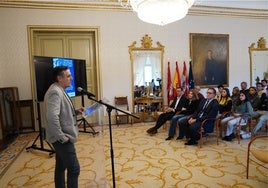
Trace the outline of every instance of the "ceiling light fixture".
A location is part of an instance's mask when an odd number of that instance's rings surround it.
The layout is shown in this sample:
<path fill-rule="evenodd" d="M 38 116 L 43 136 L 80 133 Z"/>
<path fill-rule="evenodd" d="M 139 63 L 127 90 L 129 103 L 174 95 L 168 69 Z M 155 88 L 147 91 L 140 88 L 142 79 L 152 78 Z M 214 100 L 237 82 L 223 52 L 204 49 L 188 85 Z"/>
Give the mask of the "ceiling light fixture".
<path fill-rule="evenodd" d="M 183 18 L 187 15 L 189 8 L 194 4 L 195 0 L 124 0 L 118 0 L 122 7 L 131 8 L 132 6 L 133 11 L 135 11 L 140 19 L 145 22 L 149 23 L 163 26 L 164 25 L 174 22 Z"/>

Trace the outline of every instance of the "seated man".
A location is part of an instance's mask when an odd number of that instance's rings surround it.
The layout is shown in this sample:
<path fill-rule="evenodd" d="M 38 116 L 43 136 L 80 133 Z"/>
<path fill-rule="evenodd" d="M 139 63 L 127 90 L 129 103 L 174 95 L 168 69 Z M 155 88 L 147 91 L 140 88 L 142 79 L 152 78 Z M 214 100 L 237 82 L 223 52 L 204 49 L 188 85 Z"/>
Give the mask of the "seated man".
<path fill-rule="evenodd" d="M 192 117 L 187 121 L 186 121 L 180 125 L 183 130 L 184 128 L 187 137 L 191 138 L 190 139 L 185 145 L 197 145 L 197 140 L 199 140 L 201 135 L 200 136 L 199 131 L 202 121 L 208 118 L 214 118 L 216 117 L 218 113 L 219 105 L 216 99 L 215 100 L 216 90 L 213 88 L 209 88 L 207 91 L 207 98 L 200 102 L 200 103 L 198 107 L 195 111 Z M 214 126 L 214 121 L 211 121 L 207 122 L 204 128 L 204 131 L 208 133 L 213 132 Z"/>
<path fill-rule="evenodd" d="M 172 103 L 165 111 L 165 112 L 160 115 L 157 121 L 155 126 L 147 130 L 147 134 L 148 133 L 151 135 L 153 135 L 157 133 L 157 129 L 159 129 L 166 121 L 171 119 L 177 112 L 182 110 L 182 109 L 185 105 L 187 99 L 184 95 L 183 88 L 181 87 L 179 87 L 176 89 L 177 93 L 177 97 L 175 97 Z"/>
<path fill-rule="evenodd" d="M 194 113 L 194 112 L 197 108 L 199 103 L 198 95 L 197 94 L 194 90 L 190 90 L 188 96 L 187 101 L 185 105 L 180 112 L 172 117 L 171 122 L 169 129 L 169 136 L 165 139 L 168 140 L 172 140 L 175 134 L 175 130 L 178 122 L 178 126 L 180 125 L 180 121 L 183 121 L 183 118 L 186 118 L 187 121 L 188 116 Z M 184 136 L 183 130 L 179 129 L 179 137 L 178 135 L 177 139 L 182 139 Z"/>

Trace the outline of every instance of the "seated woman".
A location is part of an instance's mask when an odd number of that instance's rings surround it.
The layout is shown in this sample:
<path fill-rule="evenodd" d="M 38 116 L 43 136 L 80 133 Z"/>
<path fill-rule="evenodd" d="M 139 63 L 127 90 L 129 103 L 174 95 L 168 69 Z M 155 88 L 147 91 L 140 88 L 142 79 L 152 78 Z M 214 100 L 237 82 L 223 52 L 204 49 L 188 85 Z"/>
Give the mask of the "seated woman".
<path fill-rule="evenodd" d="M 248 100 L 244 91 L 243 90 L 240 94 L 240 99 L 236 107 L 232 109 L 233 112 L 231 116 L 226 118 L 222 119 L 221 124 L 221 126 L 225 127 L 226 125 L 226 136 L 222 139 L 228 141 L 232 141 L 233 138 L 235 138 L 234 130 L 235 130 L 237 122 L 238 124 L 239 122 L 241 117 L 243 118 L 241 122 L 242 123 L 243 123 L 247 122 L 248 118 L 253 114 L 253 109 L 251 104 Z"/>
<path fill-rule="evenodd" d="M 189 115 L 193 114 L 196 108 L 198 107 L 199 101 L 197 93 L 196 94 L 195 90 L 190 90 L 188 96 L 187 100 L 185 105 L 180 112 L 172 117 L 170 126 L 169 131 L 169 136 L 164 140 L 170 140 L 174 137 L 175 133 L 175 129 L 178 121 L 180 122 L 180 120 L 185 119 L 187 120 L 189 116 Z M 184 131 L 182 130 L 179 131 L 179 137 L 178 135 L 177 139 L 182 139 L 184 136 Z"/>
<path fill-rule="evenodd" d="M 219 104 L 219 113 L 217 117 L 221 117 L 222 113 L 225 112 L 231 111 L 232 107 L 232 100 L 230 96 L 230 93 L 228 88 L 223 88 L 221 92 L 221 96 L 217 99 Z"/>

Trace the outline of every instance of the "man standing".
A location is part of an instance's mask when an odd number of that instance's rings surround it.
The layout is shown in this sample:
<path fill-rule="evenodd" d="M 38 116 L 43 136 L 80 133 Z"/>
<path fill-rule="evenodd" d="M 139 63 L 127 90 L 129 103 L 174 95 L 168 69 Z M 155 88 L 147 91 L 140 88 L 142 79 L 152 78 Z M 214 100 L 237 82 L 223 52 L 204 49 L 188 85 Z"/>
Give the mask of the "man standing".
<path fill-rule="evenodd" d="M 147 134 L 148 133 L 151 135 L 153 135 L 157 133 L 157 129 L 159 129 L 164 123 L 172 118 L 177 112 L 182 110 L 182 109 L 185 105 L 187 100 L 185 96 L 184 97 L 183 88 L 181 87 L 179 87 L 176 89 L 177 95 L 176 99 L 175 97 L 172 103 L 165 111 L 165 112 L 160 115 L 157 121 L 155 126 L 147 130 Z"/>
<path fill-rule="evenodd" d="M 201 135 L 200 136 L 199 131 L 202 121 L 208 118 L 214 118 L 216 117 L 218 113 L 219 105 L 216 99 L 215 100 L 216 90 L 213 88 L 209 88 L 207 91 L 206 96 L 207 94 L 206 99 L 200 102 L 199 106 L 198 107 L 195 111 L 192 117 L 187 121 L 186 121 L 180 125 L 185 130 L 186 136 L 190 138 L 190 140 L 189 141 L 184 144 L 186 145 L 197 145 L 197 140 L 199 140 Z M 214 128 L 214 121 L 210 121 L 205 124 L 204 128 L 204 132 L 208 133 L 213 132 Z"/>
<path fill-rule="evenodd" d="M 80 171 L 80 166 L 77 158 L 75 149 L 74 144 L 78 138 L 78 129 L 77 125 L 76 115 L 83 112 L 85 108 L 81 108 L 76 111 L 71 100 L 65 90 L 65 89 L 71 85 L 72 77 L 70 71 L 67 66 L 58 66 L 53 69 L 53 76 L 55 82 L 50 86 L 45 95 L 44 102 L 44 111 L 46 134 L 46 140 L 53 145 L 56 155 L 56 163 L 54 176 L 55 188 L 65 188 L 65 171 L 67 168 L 67 188 L 78 188 L 78 178 Z"/>

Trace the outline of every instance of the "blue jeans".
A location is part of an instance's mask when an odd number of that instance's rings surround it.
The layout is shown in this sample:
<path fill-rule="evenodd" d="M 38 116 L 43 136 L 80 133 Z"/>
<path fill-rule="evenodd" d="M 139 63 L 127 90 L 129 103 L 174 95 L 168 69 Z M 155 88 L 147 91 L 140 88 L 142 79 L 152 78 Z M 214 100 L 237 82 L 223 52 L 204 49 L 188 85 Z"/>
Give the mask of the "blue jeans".
<path fill-rule="evenodd" d="M 57 141 L 58 142 L 56 142 L 52 144 L 55 150 L 56 156 L 56 163 L 54 176 L 55 188 L 65 188 L 65 171 L 67 168 L 67 187 L 70 188 L 78 188 L 78 177 L 80 173 L 80 166 L 77 158 L 75 149 L 74 144 L 70 142 L 66 143 L 63 144 Z"/>
<path fill-rule="evenodd" d="M 171 120 L 171 122 L 169 130 L 169 135 L 170 137 L 174 137 L 177 123 L 177 121 L 181 118 L 185 116 L 184 114 L 177 114 L 179 115 L 174 115 Z"/>
<path fill-rule="evenodd" d="M 261 115 L 259 119 L 257 124 L 255 126 L 253 130 L 253 134 L 256 134 L 258 131 L 262 126 L 264 122 L 268 121 L 268 114 L 264 114 L 262 115 Z"/>

